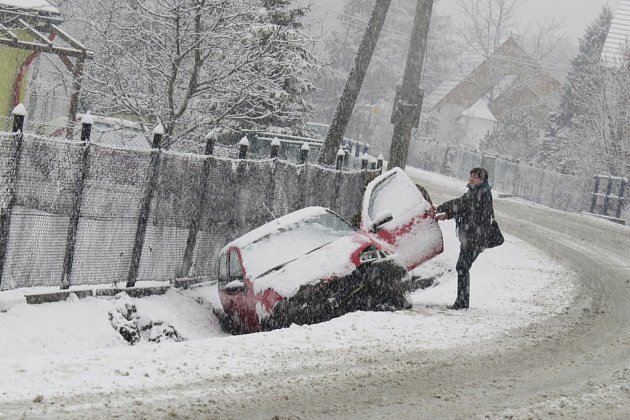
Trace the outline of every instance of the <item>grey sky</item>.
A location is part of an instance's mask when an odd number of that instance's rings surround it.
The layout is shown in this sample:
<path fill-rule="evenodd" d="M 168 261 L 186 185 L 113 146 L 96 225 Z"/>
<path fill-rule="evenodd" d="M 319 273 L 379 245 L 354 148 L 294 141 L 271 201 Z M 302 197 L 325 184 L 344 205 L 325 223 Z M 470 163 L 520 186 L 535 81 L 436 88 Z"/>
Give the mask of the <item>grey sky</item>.
<path fill-rule="evenodd" d="M 582 35 L 588 24 L 594 20 L 601 10 L 602 7 L 607 4 L 615 11 L 619 0 L 523 0 L 519 8 L 519 13 L 524 23 L 528 22 L 535 23 L 550 16 L 556 16 L 564 20 L 564 32 L 571 38 L 575 39 Z M 435 10 L 441 14 L 457 14 L 455 7 L 457 0 L 440 0 L 436 3 Z"/>
<path fill-rule="evenodd" d="M 535 23 L 550 16 L 557 16 L 564 20 L 564 30 L 569 38 L 575 40 L 582 35 L 588 24 L 594 20 L 604 5 L 608 4 L 615 11 L 619 0 L 522 0 L 519 10 L 523 23 Z M 343 0 L 302 0 L 306 3 L 312 3 L 314 12 L 320 17 L 324 17 L 334 15 L 333 10 L 343 10 Z M 441 14 L 449 14 L 458 15 L 455 6 L 458 0 L 440 0 L 436 2 L 435 11 Z"/>

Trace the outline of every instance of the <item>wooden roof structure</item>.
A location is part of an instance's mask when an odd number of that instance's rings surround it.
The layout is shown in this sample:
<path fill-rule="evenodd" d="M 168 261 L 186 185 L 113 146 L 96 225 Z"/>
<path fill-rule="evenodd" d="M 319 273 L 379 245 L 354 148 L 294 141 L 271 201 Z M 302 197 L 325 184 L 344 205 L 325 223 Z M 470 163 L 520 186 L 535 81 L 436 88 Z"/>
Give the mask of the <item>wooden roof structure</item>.
<path fill-rule="evenodd" d="M 0 46 L 34 52 L 23 68 L 27 68 L 34 57 L 39 53 L 53 54 L 59 57 L 74 78 L 70 100 L 68 118 L 67 137 L 71 138 L 78 108 L 79 96 L 84 69 L 85 61 L 93 58 L 93 52 L 89 51 L 84 45 L 61 28 L 62 16 L 59 10 L 47 0 L 0 0 Z M 19 92 L 22 74 L 17 79 L 16 91 Z M 24 40 L 24 34 L 28 34 L 28 38 Z"/>
<path fill-rule="evenodd" d="M 0 44 L 13 48 L 56 54 L 61 57 L 71 57 L 89 59 L 93 57 L 93 53 L 87 50 L 85 46 L 59 27 L 62 22 L 62 18 L 60 12 L 46 0 L 0 0 Z M 26 31 L 33 38 L 32 42 L 20 39 L 16 33 Z M 58 37 L 68 45 L 63 45 L 58 41 L 50 40 Z M 53 34 L 56 35 L 52 37 L 45 34 Z"/>

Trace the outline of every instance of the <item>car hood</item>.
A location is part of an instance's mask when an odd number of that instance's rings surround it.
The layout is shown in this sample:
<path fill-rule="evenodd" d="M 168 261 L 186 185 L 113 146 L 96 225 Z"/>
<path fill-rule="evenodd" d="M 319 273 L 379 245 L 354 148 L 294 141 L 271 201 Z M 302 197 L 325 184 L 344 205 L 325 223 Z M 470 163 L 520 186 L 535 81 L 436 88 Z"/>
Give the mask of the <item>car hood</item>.
<path fill-rule="evenodd" d="M 358 231 L 356 234 L 340 238 L 318 249 L 300 257 L 288 263 L 280 269 L 261 276 L 253 280 L 254 293 L 258 294 L 270 288 L 287 299 L 294 296 L 303 285 L 315 284 L 323 279 L 346 276 L 355 270 L 356 266 L 352 261 L 352 255 L 359 249 L 373 243 L 371 239 Z"/>

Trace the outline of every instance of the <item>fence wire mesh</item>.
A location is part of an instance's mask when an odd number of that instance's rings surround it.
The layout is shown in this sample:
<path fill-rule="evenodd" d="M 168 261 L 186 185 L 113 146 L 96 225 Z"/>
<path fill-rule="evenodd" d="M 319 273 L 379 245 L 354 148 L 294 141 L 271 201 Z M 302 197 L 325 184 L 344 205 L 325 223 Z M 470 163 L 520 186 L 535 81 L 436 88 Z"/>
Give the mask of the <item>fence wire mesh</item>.
<path fill-rule="evenodd" d="M 367 171 L 342 172 L 312 164 L 299 165 L 274 159 L 240 160 L 229 157 L 205 156 L 174 151 L 161 151 L 156 166 L 157 179 L 151 195 L 147 194 L 152 172 L 150 150 L 126 149 L 25 134 L 19 150 L 16 145 L 14 134 L 0 134 L 0 186 L 3 212 L 7 213 L 4 264 L 0 279 L 0 290 L 37 286 L 60 286 L 65 272 L 64 262 L 70 237 L 73 210 L 79 210 L 70 280 L 73 285 L 113 284 L 128 281 L 144 200 L 149 198 L 146 231 L 143 237 L 137 280 L 170 280 L 181 274 L 187 242 L 198 226 L 189 275 L 215 277 L 218 251 L 229 241 L 272 219 L 309 205 L 330 207 L 349 220 L 358 212 L 366 182 L 372 175 Z M 224 149 L 221 155 L 236 155 L 237 149 Z"/>

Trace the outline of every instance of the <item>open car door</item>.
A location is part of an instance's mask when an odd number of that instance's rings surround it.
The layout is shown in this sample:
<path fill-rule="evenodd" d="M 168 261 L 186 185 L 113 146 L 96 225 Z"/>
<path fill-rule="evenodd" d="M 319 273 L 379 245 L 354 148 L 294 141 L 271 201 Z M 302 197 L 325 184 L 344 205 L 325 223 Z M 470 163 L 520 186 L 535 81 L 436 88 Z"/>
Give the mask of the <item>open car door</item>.
<path fill-rule="evenodd" d="M 422 194 L 413 182 L 402 169 L 397 167 L 380 175 L 369 184 L 366 190 L 364 198 L 361 219 L 361 229 L 377 236 L 391 245 L 409 271 L 443 251 L 443 240 L 442 233 L 437 222 L 429 213 L 431 204 L 424 199 Z"/>

